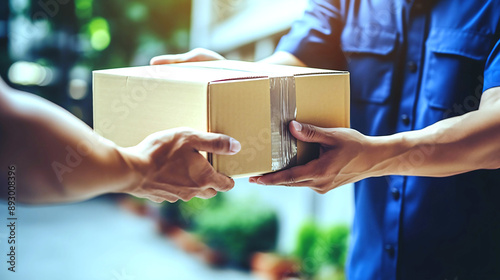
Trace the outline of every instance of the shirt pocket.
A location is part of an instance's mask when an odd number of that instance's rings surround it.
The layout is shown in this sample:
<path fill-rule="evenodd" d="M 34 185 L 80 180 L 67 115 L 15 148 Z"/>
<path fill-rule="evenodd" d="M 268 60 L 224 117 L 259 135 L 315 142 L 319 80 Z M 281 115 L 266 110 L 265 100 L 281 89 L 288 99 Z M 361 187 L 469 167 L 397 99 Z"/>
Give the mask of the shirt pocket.
<path fill-rule="evenodd" d="M 353 102 L 366 102 L 380 104 L 385 104 L 389 100 L 395 67 L 394 58 L 394 54 L 398 38 L 397 33 L 380 30 L 368 30 L 360 28 L 346 27 L 341 36 L 342 48 L 347 60 L 352 81 L 351 86 L 351 98 Z"/>
<path fill-rule="evenodd" d="M 461 30 L 451 29 L 432 29 L 426 43 L 426 63 L 423 73 L 423 83 L 424 95 L 430 107 L 435 109 L 446 110 L 451 110 L 456 109 L 455 114 L 461 114 L 464 112 L 476 109 L 479 104 L 479 95 L 481 94 L 483 77 L 484 66 L 491 46 L 491 36 L 483 34 Z"/>

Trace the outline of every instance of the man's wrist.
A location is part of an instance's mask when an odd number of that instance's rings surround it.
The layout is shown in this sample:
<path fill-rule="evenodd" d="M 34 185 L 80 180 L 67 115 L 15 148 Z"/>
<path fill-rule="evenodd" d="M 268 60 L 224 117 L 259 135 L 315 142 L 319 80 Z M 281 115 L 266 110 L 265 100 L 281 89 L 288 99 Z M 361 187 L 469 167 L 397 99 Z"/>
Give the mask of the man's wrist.
<path fill-rule="evenodd" d="M 368 160 L 372 163 L 373 167 L 370 173 L 370 177 L 378 177 L 392 175 L 397 175 L 405 172 L 407 167 L 403 164 L 402 160 L 404 157 L 411 149 L 412 144 L 402 133 L 385 136 L 369 136 L 368 140 L 370 144 L 369 151 L 371 155 Z"/>
<path fill-rule="evenodd" d="M 118 174 L 122 174 L 117 177 L 118 181 L 115 188 L 113 192 L 118 193 L 130 193 L 134 190 L 139 187 L 145 175 L 145 169 L 146 171 L 144 160 L 142 159 L 134 153 L 134 147 L 129 148 L 115 147 L 116 152 L 118 156 L 119 166 L 120 166 Z"/>

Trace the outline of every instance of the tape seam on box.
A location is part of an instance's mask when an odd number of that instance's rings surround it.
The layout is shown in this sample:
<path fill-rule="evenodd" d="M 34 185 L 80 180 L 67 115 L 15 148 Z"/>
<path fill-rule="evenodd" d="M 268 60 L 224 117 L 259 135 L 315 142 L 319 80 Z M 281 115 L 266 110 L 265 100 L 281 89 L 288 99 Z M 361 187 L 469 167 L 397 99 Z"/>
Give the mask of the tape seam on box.
<path fill-rule="evenodd" d="M 270 89 L 271 111 L 271 135 L 272 157 L 272 171 L 275 171 L 283 169 L 296 165 L 297 161 L 297 141 L 291 134 L 288 128 L 289 123 L 296 118 L 296 99 L 295 80 L 293 76 L 286 76 L 284 77 L 270 77 Z"/>

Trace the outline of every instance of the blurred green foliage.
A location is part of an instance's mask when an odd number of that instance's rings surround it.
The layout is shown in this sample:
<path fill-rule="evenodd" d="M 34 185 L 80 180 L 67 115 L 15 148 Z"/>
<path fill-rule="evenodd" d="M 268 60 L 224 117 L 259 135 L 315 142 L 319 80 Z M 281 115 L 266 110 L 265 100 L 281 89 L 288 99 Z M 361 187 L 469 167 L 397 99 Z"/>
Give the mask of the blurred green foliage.
<path fill-rule="evenodd" d="M 82 46 L 85 54 L 81 63 L 91 69 L 98 69 L 130 66 L 132 64 L 145 64 L 152 56 L 164 53 L 174 53 L 183 52 L 188 49 L 191 5 L 191 0 L 108 0 L 104 1 L 86 0 L 75 0 L 76 14 L 81 28 L 80 37 L 83 41 Z"/>
<path fill-rule="evenodd" d="M 185 202 L 180 200 L 174 203 L 164 202 L 161 207 L 160 212 L 161 217 L 170 225 L 178 226 L 185 229 L 189 230 L 193 230 L 195 227 L 195 217 L 201 213 L 207 211 L 212 208 L 217 208 L 226 203 L 226 198 L 224 194 L 219 194 L 214 197 L 210 199 L 193 198 L 189 201 Z"/>
<path fill-rule="evenodd" d="M 224 253 L 229 260 L 238 266 L 248 268 L 250 258 L 254 252 L 269 252 L 275 250 L 276 243 L 278 232 L 278 219 L 274 210 L 256 204 L 250 200 L 242 200 L 223 203 L 217 207 L 210 207 L 195 216 L 195 226 L 194 231 L 200 235 L 207 243 L 210 246 Z"/>
<path fill-rule="evenodd" d="M 278 217 L 274 210 L 261 205 L 257 205 L 253 199 L 230 199 L 224 194 L 219 193 L 216 197 L 207 200 L 195 198 L 187 202 L 166 203 L 162 205 L 161 215 L 169 224 L 183 227 L 196 234 L 208 245 L 224 255 L 228 263 L 243 268 L 248 268 L 250 258 L 254 252 L 270 252 L 275 250 L 278 232 Z"/>
<path fill-rule="evenodd" d="M 17 74 L 8 79 L 16 88 L 34 93 L 46 98 L 67 109 L 88 124 L 92 125 L 92 70 L 143 65 L 147 65 L 152 57 L 167 53 L 178 53 L 187 51 L 189 47 L 189 34 L 191 15 L 191 0 L 70 0 L 66 1 L 8 0 L 0 2 L 0 24 L 6 25 L 3 19 L 9 19 L 9 36 L 0 39 L 0 51 L 3 55 L 0 59 L 0 75 L 5 78 L 9 76 L 9 71 L 16 61 L 34 63 L 25 74 Z M 77 98 L 70 92 L 85 92 Z"/>
<path fill-rule="evenodd" d="M 348 226 L 339 225 L 328 228 L 322 228 L 312 221 L 307 221 L 301 228 L 298 235 L 296 248 L 294 253 L 301 263 L 302 271 L 306 277 L 314 279 L 323 279 L 324 271 L 329 269 L 332 271 L 329 275 L 329 279 L 335 278 L 338 279 L 343 279 L 343 271 L 347 254 L 349 230 Z"/>

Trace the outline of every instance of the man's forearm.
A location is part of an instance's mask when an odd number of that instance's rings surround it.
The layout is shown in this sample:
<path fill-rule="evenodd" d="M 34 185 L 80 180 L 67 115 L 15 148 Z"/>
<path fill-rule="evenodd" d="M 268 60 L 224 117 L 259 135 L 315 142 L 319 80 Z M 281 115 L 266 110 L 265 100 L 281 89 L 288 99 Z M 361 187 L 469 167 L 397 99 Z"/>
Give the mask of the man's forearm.
<path fill-rule="evenodd" d="M 377 137 L 370 138 L 379 151 L 375 153 L 381 158 L 374 166 L 373 176 L 394 175 L 437 176 L 437 177 L 448 176 L 478 169 L 493 169 L 500 168 L 500 104 L 498 100 L 499 90 L 493 89 L 481 102 L 480 109 L 461 116 L 444 120 L 421 130 L 401 133 L 389 136 Z"/>
<path fill-rule="evenodd" d="M 43 99 L 33 95 L 14 91 L 3 86 L 2 91 L 3 106 L 0 121 L 4 133 L 0 159 L 2 166 L 11 165 L 16 165 L 19 174 L 18 179 L 18 198 L 21 202 L 36 203 L 75 201 L 85 199 L 108 192 L 119 191 L 140 178 L 130 168 L 114 143 L 99 137 L 87 126 L 77 118 L 61 108 Z"/>

